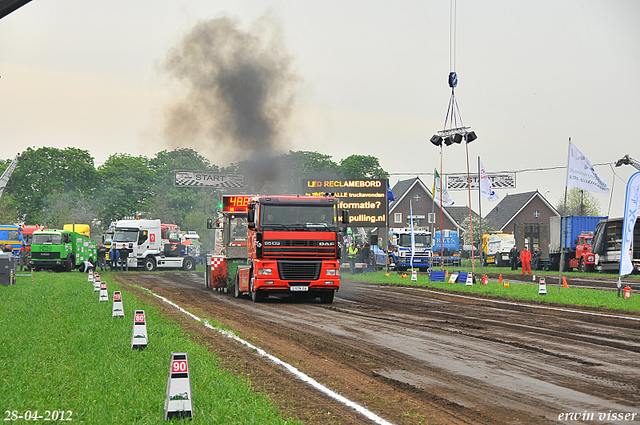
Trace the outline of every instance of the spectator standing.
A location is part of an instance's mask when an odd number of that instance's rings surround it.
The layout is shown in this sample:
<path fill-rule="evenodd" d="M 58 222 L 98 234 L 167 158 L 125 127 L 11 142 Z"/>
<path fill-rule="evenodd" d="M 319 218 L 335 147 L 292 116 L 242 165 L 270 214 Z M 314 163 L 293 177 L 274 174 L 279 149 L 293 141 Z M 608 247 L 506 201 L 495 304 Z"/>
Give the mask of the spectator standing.
<path fill-rule="evenodd" d="M 110 267 L 111 271 L 117 271 L 118 263 L 119 256 L 118 251 L 116 248 L 116 244 L 112 242 L 110 253 L 110 259 L 111 259 L 110 263 Z"/>
<path fill-rule="evenodd" d="M 514 245 L 510 251 L 509 255 L 510 259 L 511 270 L 517 270 L 517 264 L 520 254 L 516 246 Z"/>
<path fill-rule="evenodd" d="M 355 264 L 358 253 L 358 250 L 355 242 L 352 242 L 349 246 L 347 252 L 347 256 L 349 260 L 350 266 L 350 274 L 355 274 Z"/>
<path fill-rule="evenodd" d="M 108 251 L 108 249 L 102 244 L 98 246 L 97 254 L 98 266 L 102 272 L 107 270 L 106 259 L 106 255 Z"/>
<path fill-rule="evenodd" d="M 126 246 L 124 244 L 119 253 L 120 261 L 120 271 L 124 270 L 128 271 L 128 260 L 127 262 L 129 251 Z"/>
<path fill-rule="evenodd" d="M 26 246 L 23 242 L 20 252 L 19 262 L 20 268 L 21 273 L 26 266 L 28 271 L 28 251 Z"/>
<path fill-rule="evenodd" d="M 534 249 L 532 265 L 532 270 L 534 271 L 538 270 L 538 267 L 541 256 L 541 251 L 539 247 L 537 247 Z"/>
<path fill-rule="evenodd" d="M 525 247 L 520 256 L 521 261 L 522 265 L 522 274 L 524 275 L 526 271 L 530 275 L 531 273 L 531 267 L 530 263 L 531 259 L 531 253 L 525 245 Z"/>

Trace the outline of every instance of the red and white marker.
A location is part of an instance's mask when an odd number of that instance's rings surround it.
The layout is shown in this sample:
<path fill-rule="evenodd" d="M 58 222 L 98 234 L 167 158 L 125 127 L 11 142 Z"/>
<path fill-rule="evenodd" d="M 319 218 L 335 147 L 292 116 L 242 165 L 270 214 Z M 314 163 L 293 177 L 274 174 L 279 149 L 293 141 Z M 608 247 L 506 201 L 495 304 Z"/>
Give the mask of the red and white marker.
<path fill-rule="evenodd" d="M 148 341 L 148 337 L 147 333 L 145 312 L 142 310 L 136 310 L 134 314 L 134 320 L 132 337 L 131 344 L 131 348 L 142 349 L 146 348 Z"/>
<path fill-rule="evenodd" d="M 124 317 L 123 305 L 122 300 L 122 296 L 120 291 L 115 291 L 114 290 L 113 295 L 112 317 Z"/>
<path fill-rule="evenodd" d="M 166 420 L 176 417 L 183 418 L 193 418 L 193 412 L 192 399 L 187 353 L 172 353 L 171 359 L 171 363 L 165 401 L 164 418 Z"/>

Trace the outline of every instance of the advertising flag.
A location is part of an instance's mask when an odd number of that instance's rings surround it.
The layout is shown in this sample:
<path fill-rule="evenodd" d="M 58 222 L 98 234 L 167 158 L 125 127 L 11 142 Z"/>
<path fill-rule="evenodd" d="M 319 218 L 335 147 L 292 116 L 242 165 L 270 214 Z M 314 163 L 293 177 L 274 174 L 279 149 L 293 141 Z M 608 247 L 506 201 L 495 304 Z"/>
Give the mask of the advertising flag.
<path fill-rule="evenodd" d="M 442 206 L 450 206 L 454 205 L 454 202 L 448 193 L 446 189 L 442 187 L 442 182 L 437 170 L 435 170 L 433 191 L 434 199 L 436 203 L 440 204 L 440 200 L 442 199 Z"/>
<path fill-rule="evenodd" d="M 623 223 L 620 269 L 619 274 L 620 276 L 632 274 L 633 269 L 633 263 L 631 257 L 631 252 L 634 230 L 640 207 L 640 172 L 636 172 L 630 177 L 627 187 L 625 199 L 625 206 Z"/>
<path fill-rule="evenodd" d="M 389 184 L 389 182 L 387 179 L 387 198 L 389 202 L 394 201 L 395 201 L 392 191 Z"/>
<path fill-rule="evenodd" d="M 489 201 L 495 201 L 499 199 L 499 197 L 493 189 L 491 182 L 489 178 L 481 161 L 479 159 L 480 169 L 480 190 L 481 194 L 489 199 Z"/>
<path fill-rule="evenodd" d="M 597 175 L 590 162 L 586 157 L 576 146 L 569 142 L 569 152 L 566 187 L 576 187 L 581 189 L 604 194 L 608 194 L 610 189 L 604 180 Z"/>

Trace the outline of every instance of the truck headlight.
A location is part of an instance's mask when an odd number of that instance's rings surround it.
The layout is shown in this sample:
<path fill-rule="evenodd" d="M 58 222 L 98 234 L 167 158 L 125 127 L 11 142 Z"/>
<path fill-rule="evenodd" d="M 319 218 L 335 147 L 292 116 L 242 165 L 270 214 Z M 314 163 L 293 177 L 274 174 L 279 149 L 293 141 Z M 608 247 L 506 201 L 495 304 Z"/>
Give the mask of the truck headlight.
<path fill-rule="evenodd" d="M 326 275 L 331 276 L 339 275 L 338 274 L 338 270 L 334 269 L 330 269 L 326 270 Z"/>
<path fill-rule="evenodd" d="M 273 269 L 269 268 L 258 269 L 258 275 L 270 275 L 272 274 L 272 270 Z"/>

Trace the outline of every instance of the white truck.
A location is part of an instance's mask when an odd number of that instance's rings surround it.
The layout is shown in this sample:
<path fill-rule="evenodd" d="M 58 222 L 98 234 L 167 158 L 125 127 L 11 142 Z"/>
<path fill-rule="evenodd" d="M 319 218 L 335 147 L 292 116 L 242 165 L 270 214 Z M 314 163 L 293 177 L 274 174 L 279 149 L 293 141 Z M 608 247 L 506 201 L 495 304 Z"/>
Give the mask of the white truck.
<path fill-rule="evenodd" d="M 483 234 L 482 251 L 483 263 L 484 265 L 493 264 L 499 267 L 504 267 L 509 264 L 510 259 L 509 255 L 511 250 L 515 245 L 515 238 L 513 234 L 497 233 L 492 234 Z"/>
<path fill-rule="evenodd" d="M 113 237 L 113 243 L 117 249 L 128 248 L 127 264 L 129 268 L 143 269 L 151 272 L 157 268 L 179 268 L 189 272 L 195 270 L 196 260 L 186 252 L 183 245 L 176 243 L 163 244 L 161 236 L 161 220 L 137 219 L 139 220 L 122 220 L 117 222 Z"/>

